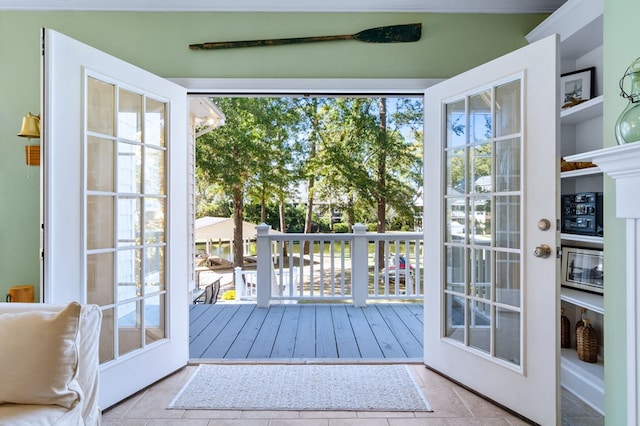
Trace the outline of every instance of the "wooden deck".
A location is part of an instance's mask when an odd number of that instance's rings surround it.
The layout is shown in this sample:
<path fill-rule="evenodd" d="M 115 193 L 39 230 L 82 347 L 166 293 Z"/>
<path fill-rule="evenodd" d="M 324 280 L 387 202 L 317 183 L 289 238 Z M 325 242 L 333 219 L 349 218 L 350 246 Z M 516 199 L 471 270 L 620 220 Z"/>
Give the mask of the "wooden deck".
<path fill-rule="evenodd" d="M 257 308 L 255 304 L 235 304 L 220 303 L 211 305 L 200 304 L 190 306 L 190 360 L 249 360 L 253 361 L 300 360 L 370 361 L 415 362 L 423 360 L 423 303 L 404 303 L 370 304 L 365 308 L 358 308 L 348 304 L 288 304 L 274 305 L 266 309 Z"/>

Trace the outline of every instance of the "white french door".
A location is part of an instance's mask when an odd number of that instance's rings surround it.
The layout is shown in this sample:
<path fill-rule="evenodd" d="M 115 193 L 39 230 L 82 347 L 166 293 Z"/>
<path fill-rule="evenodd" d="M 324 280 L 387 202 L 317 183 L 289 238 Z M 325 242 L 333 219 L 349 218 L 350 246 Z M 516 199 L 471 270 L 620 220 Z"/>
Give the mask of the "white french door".
<path fill-rule="evenodd" d="M 434 266 L 425 270 L 425 364 L 539 424 L 555 425 L 559 418 L 559 357 L 558 330 L 559 311 L 558 262 L 556 258 L 559 236 L 556 228 L 559 175 L 556 160 L 556 145 L 559 114 L 557 107 L 558 40 L 552 36 L 433 86 L 425 91 L 425 207 L 425 264 Z"/>
<path fill-rule="evenodd" d="M 65 303 L 72 300 L 99 305 L 103 315 L 99 353 L 101 366 L 100 407 L 106 408 L 185 365 L 188 358 L 188 279 L 187 118 L 186 90 L 179 86 L 47 28 L 44 32 L 43 195 L 43 300 L 48 303 Z"/>

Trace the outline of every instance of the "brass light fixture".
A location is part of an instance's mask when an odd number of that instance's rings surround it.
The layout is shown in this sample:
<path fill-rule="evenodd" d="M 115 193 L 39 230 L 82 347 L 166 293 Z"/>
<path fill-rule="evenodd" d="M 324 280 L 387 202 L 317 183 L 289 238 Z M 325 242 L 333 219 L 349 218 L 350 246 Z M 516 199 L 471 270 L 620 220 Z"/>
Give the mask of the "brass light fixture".
<path fill-rule="evenodd" d="M 36 145 L 32 146 L 30 143 L 31 138 L 40 139 L 40 115 L 34 115 L 29 112 L 27 116 L 23 118 L 22 127 L 20 131 L 17 135 L 21 137 L 26 137 L 29 141 L 25 148 L 26 164 L 35 166 L 40 165 L 40 146 Z"/>

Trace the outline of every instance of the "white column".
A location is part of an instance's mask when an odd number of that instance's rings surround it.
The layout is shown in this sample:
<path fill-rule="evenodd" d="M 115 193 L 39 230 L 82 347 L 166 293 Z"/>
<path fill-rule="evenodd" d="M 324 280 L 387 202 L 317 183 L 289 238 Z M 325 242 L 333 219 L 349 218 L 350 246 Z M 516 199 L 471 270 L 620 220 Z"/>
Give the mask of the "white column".
<path fill-rule="evenodd" d="M 605 173 L 615 180 L 616 190 L 616 217 L 626 219 L 626 288 L 627 302 L 626 306 L 627 374 L 627 424 L 639 425 L 640 417 L 640 389 L 639 385 L 640 359 L 640 273 L 638 267 L 640 260 L 640 198 L 636 196 L 640 183 L 640 142 L 635 142 L 580 154 L 567 157 L 567 161 L 591 161 L 595 164 Z"/>
<path fill-rule="evenodd" d="M 366 226 L 361 224 L 355 224 L 353 227 L 353 244 L 351 248 L 352 288 L 352 294 L 354 306 L 358 307 L 362 307 L 366 306 L 368 293 L 368 243 L 366 233 Z"/>
<path fill-rule="evenodd" d="M 271 271 L 273 267 L 272 262 L 271 244 L 268 237 L 270 226 L 263 223 L 256 226 L 257 234 L 257 264 L 256 277 L 257 307 L 261 308 L 265 308 L 269 306 L 272 285 L 271 280 L 273 275 Z"/>

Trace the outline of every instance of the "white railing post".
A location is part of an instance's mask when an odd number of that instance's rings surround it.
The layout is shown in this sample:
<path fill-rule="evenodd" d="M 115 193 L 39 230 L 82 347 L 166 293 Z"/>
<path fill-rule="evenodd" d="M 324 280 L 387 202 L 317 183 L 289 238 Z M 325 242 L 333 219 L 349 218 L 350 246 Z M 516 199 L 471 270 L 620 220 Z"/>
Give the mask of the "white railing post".
<path fill-rule="evenodd" d="M 272 282 L 271 284 L 272 275 L 271 271 L 272 265 L 272 260 L 271 245 L 268 237 L 271 227 L 263 223 L 256 226 L 257 234 L 257 262 L 256 277 L 257 307 L 261 308 L 265 308 L 269 306 L 270 301 Z"/>
<path fill-rule="evenodd" d="M 354 306 L 359 307 L 363 307 L 367 305 L 368 287 L 368 240 L 366 234 L 366 226 L 358 223 L 353 226 L 353 241 L 351 249 L 352 277 L 352 294 Z"/>
<path fill-rule="evenodd" d="M 242 268 L 238 267 L 235 267 L 234 270 L 235 292 L 235 301 L 241 300 L 245 296 L 246 284 L 243 279 Z"/>

